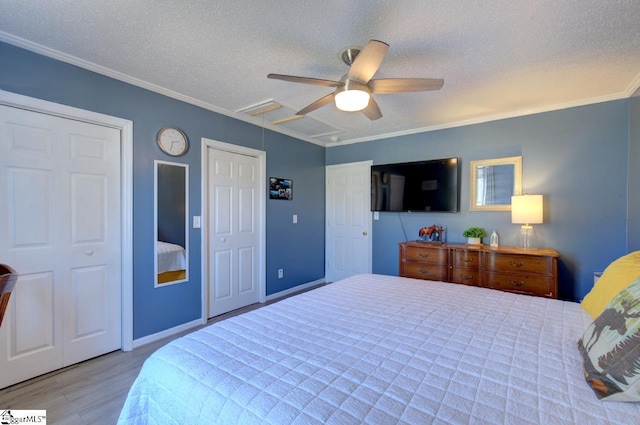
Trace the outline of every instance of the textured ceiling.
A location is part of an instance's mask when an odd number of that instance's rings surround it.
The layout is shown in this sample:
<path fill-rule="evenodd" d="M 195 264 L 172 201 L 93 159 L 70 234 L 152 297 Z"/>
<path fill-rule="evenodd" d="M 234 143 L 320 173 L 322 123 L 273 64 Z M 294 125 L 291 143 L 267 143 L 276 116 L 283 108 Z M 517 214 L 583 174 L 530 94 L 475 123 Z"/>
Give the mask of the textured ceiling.
<path fill-rule="evenodd" d="M 630 96 L 640 85 L 640 0 L 495 0 L 491 1 L 443 0 L 349 0 L 196 1 L 128 0 L 1 0 L 0 5 L 0 39 L 260 125 L 263 119 L 237 111 L 271 99 L 295 111 L 333 91 L 329 88 L 266 79 L 268 72 L 338 80 L 348 69 L 337 55 L 344 47 L 365 45 L 370 38 L 385 41 L 391 46 L 375 78 L 394 77 L 445 78 L 441 91 L 379 95 L 375 96 L 384 116 L 373 123 L 360 113 L 339 112 L 331 103 L 308 116 L 340 130 L 330 135 L 309 137 L 304 127 L 266 126 L 316 143 L 333 145 L 520 115 Z"/>

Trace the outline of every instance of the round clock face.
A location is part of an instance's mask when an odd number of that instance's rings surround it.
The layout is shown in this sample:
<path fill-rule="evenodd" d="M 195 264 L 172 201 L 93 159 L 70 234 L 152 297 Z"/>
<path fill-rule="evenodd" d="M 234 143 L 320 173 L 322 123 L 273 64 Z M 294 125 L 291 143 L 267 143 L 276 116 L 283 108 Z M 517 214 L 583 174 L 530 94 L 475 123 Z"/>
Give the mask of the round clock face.
<path fill-rule="evenodd" d="M 172 156 L 179 156 L 185 153 L 188 148 L 188 140 L 185 134 L 180 130 L 174 127 L 165 127 L 159 131 L 157 138 L 158 144 L 162 151 Z"/>

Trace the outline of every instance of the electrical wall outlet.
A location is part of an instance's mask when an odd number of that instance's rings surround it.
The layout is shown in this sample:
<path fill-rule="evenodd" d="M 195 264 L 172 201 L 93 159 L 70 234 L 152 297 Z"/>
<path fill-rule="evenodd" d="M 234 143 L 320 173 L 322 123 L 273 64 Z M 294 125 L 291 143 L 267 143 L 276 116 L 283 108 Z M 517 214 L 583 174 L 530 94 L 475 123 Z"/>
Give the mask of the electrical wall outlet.
<path fill-rule="evenodd" d="M 278 277 L 279 279 L 283 278 L 283 269 L 278 269 Z"/>
<path fill-rule="evenodd" d="M 298 222 L 298 216 L 297 214 L 293 214 L 293 224 L 297 224 Z"/>

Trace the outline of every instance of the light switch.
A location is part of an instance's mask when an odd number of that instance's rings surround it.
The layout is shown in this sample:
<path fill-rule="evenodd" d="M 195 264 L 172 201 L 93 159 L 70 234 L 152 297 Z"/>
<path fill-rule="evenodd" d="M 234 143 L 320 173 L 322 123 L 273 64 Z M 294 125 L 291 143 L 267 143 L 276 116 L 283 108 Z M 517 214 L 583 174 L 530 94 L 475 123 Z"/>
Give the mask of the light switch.
<path fill-rule="evenodd" d="M 201 216 L 193 216 L 193 228 L 201 228 Z"/>
<path fill-rule="evenodd" d="M 378 211 L 374 211 L 373 218 L 373 220 L 379 220 L 379 213 Z"/>
<path fill-rule="evenodd" d="M 293 214 L 293 224 L 297 224 L 298 222 L 298 216 L 297 214 Z"/>

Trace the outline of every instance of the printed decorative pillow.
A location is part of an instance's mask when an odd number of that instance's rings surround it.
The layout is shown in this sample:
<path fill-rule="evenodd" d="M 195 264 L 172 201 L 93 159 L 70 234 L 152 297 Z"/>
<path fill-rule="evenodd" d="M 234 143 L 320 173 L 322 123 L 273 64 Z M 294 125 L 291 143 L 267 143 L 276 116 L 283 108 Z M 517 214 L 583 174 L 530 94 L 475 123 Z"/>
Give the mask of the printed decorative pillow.
<path fill-rule="evenodd" d="M 619 258 L 611 263 L 604 271 L 602 275 L 590 292 L 586 295 L 581 303 L 582 308 L 588 312 L 594 319 L 597 318 L 613 298 L 623 289 L 636 279 L 640 277 L 640 251 L 635 251 Z"/>
<path fill-rule="evenodd" d="M 610 401 L 619 401 L 636 402 L 640 401 L 640 278 L 631 283 L 617 294 L 602 312 L 587 329 L 578 344 L 583 360 L 585 378 L 599 399 Z"/>

